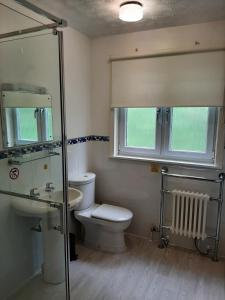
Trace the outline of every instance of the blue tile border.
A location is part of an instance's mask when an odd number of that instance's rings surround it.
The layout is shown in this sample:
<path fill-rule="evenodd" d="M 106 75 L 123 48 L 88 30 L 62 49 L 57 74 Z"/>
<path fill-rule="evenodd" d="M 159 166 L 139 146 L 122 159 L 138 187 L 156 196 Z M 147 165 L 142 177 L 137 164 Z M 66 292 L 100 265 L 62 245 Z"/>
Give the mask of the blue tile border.
<path fill-rule="evenodd" d="M 17 156 L 21 156 L 21 155 L 39 152 L 48 150 L 49 151 L 50 151 L 55 148 L 61 147 L 62 144 L 61 141 L 56 141 L 52 142 L 44 143 L 34 145 L 22 146 L 8 149 L 0 151 L 0 160 Z M 67 141 L 68 145 L 73 145 L 86 142 L 93 141 L 109 142 L 110 141 L 110 137 L 108 136 L 91 135 L 87 136 L 68 139 Z"/>
<path fill-rule="evenodd" d="M 96 141 L 109 142 L 110 141 L 110 137 L 108 136 L 101 136 L 93 135 L 91 136 L 90 136 L 92 141 Z"/>
<path fill-rule="evenodd" d="M 109 142 L 110 139 L 109 136 L 102 136 L 94 135 L 90 135 L 88 136 L 80 137 L 76 138 L 68 139 L 68 145 L 79 144 L 77 143 L 82 143 L 90 141 L 98 141 Z"/>

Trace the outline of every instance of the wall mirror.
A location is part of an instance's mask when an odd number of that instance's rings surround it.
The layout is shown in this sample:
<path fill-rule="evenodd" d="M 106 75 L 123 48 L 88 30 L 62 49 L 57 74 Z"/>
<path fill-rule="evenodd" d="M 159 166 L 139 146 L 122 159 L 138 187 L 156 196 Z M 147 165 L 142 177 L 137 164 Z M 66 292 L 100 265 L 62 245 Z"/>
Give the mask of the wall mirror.
<path fill-rule="evenodd" d="M 4 148 L 20 146 L 29 144 L 46 142 L 53 140 L 52 104 L 52 99 L 50 95 L 24 91 L 13 91 L 1 90 L 1 118 L 2 128 L 3 146 Z"/>

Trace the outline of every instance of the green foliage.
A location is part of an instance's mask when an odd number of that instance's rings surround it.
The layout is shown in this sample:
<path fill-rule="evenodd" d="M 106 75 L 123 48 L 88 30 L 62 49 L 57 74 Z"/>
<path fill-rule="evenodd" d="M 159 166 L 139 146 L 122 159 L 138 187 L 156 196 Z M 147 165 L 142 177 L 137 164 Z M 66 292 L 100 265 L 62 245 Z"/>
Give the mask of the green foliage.
<path fill-rule="evenodd" d="M 170 146 L 172 150 L 179 151 L 186 151 L 205 152 L 206 150 L 208 123 L 208 108 L 200 107 L 193 107 L 185 108 L 179 107 L 177 108 L 173 108 L 171 115 L 171 125 Z M 127 146 L 133 147 L 155 148 L 156 130 L 156 108 L 129 108 L 127 112 Z"/>
<path fill-rule="evenodd" d="M 156 129 L 156 109 L 154 108 L 129 108 L 127 112 L 127 146 L 132 147 L 138 147 L 153 148 L 155 147 Z"/>
<path fill-rule="evenodd" d="M 38 141 L 37 127 L 37 123 L 34 114 L 35 116 L 35 112 L 36 108 L 20 108 L 16 110 L 18 110 L 19 122 L 19 127 L 20 139 L 23 140 L 34 141 Z"/>
<path fill-rule="evenodd" d="M 171 145 L 171 149 L 181 151 L 183 150 L 199 152 L 205 152 L 207 144 L 208 119 L 208 107 L 198 107 L 194 108 L 173 108 L 172 121 L 173 119 L 172 126 Z"/>

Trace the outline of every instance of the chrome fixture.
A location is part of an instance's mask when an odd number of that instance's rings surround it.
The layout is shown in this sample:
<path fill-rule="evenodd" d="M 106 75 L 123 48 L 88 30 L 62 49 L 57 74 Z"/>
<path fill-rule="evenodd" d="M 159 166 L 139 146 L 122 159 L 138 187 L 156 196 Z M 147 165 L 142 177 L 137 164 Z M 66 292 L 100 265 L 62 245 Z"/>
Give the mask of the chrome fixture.
<path fill-rule="evenodd" d="M 222 211 L 222 206 L 224 198 L 223 193 L 224 184 L 225 178 L 225 173 L 220 173 L 216 179 L 210 178 L 194 176 L 179 174 L 169 173 L 167 167 L 163 167 L 161 170 L 161 188 L 160 217 L 160 226 L 159 224 L 160 232 L 160 243 L 159 248 L 167 248 L 169 241 L 166 235 L 166 230 L 170 230 L 171 226 L 165 225 L 165 194 L 172 192 L 166 188 L 166 178 L 169 177 L 178 178 L 188 180 L 193 180 L 214 183 L 218 185 L 218 197 L 210 197 L 210 201 L 215 201 L 217 204 L 217 212 L 215 230 L 215 234 L 211 236 L 210 234 L 206 237 L 214 240 L 214 245 L 213 249 L 212 258 L 214 261 L 218 261 L 218 250 L 220 238 L 221 217 Z"/>
<path fill-rule="evenodd" d="M 48 182 L 47 184 L 46 182 L 46 186 L 45 191 L 47 192 L 51 192 L 55 189 L 52 182 Z"/>
<path fill-rule="evenodd" d="M 32 188 L 30 191 L 30 195 L 31 197 L 35 197 L 35 198 L 40 196 L 40 193 L 38 192 L 34 192 L 39 190 L 37 189 L 39 188 Z"/>

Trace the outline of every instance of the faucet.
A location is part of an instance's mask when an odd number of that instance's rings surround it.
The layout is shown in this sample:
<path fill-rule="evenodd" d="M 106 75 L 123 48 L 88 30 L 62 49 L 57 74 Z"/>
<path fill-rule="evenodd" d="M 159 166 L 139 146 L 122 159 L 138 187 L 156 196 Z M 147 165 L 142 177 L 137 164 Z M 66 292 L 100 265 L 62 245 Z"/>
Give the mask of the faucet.
<path fill-rule="evenodd" d="M 47 192 L 51 192 L 55 189 L 52 182 L 48 182 L 47 184 L 46 182 L 46 186 L 45 191 Z"/>
<path fill-rule="evenodd" d="M 30 196 L 35 197 L 36 197 L 40 196 L 40 193 L 39 192 L 34 192 L 37 190 L 38 191 L 38 188 L 32 188 L 30 191 Z"/>

